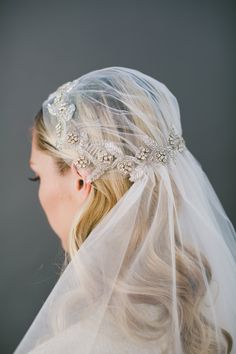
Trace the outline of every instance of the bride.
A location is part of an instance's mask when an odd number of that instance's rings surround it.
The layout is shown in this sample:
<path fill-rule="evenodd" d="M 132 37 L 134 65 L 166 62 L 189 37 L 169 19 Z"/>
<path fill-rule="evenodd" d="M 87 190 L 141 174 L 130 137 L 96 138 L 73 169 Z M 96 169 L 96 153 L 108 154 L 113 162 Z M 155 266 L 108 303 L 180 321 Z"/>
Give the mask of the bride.
<path fill-rule="evenodd" d="M 140 71 L 129 68 L 115 66 L 92 71 L 72 81 L 64 83 L 48 96 L 35 118 L 32 130 L 32 144 L 30 165 L 39 183 L 38 197 L 50 225 L 60 239 L 65 253 L 65 260 L 59 279 L 13 354 L 39 353 L 62 354 L 72 353 L 85 354 L 126 353 L 141 354 L 211 354 L 236 353 L 236 242 L 235 231 L 202 167 L 189 150 L 182 133 L 179 106 L 176 98 L 164 84 Z"/>

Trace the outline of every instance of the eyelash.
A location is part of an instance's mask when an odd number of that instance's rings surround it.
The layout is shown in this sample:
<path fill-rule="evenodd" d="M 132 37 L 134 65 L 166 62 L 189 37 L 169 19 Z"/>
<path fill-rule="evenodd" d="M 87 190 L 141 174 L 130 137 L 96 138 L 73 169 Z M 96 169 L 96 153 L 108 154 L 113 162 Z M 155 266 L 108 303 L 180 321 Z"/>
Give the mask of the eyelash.
<path fill-rule="evenodd" d="M 35 176 L 37 177 L 29 177 L 27 178 L 31 181 L 39 181 L 40 180 L 39 176 Z"/>

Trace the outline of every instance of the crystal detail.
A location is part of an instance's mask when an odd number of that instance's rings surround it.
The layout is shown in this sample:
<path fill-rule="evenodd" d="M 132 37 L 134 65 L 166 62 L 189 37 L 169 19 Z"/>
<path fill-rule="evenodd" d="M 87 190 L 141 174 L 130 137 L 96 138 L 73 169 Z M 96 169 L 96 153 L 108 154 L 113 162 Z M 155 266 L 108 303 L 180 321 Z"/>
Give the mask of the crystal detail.
<path fill-rule="evenodd" d="M 49 112 L 52 116 L 56 116 L 57 121 L 56 128 L 56 134 L 60 139 L 61 135 L 62 137 L 63 127 L 65 127 L 65 123 L 71 120 L 73 116 L 76 109 L 76 107 L 73 103 L 69 102 L 68 95 L 68 94 L 74 86 L 75 82 L 71 81 L 73 82 L 68 82 L 60 86 L 54 93 L 49 96 L 49 99 L 53 99 L 53 103 L 48 103 L 47 106 Z M 56 146 L 60 146 L 60 142 L 58 142 Z"/>
<path fill-rule="evenodd" d="M 114 156 L 111 154 L 105 151 L 99 151 L 97 154 L 97 158 L 99 162 L 104 163 L 110 164 L 114 159 Z"/>
<path fill-rule="evenodd" d="M 135 155 L 137 159 L 144 160 L 146 160 L 151 150 L 147 147 L 145 146 L 141 146 L 140 145 L 139 150 L 136 155 Z"/>
<path fill-rule="evenodd" d="M 171 148 L 176 149 L 181 152 L 183 151 L 186 145 L 184 140 L 183 137 L 179 136 L 175 133 L 173 127 L 169 135 L 168 141 Z"/>
<path fill-rule="evenodd" d="M 168 159 L 168 155 L 167 150 L 166 152 L 163 148 L 163 150 L 157 151 L 155 154 L 155 159 L 160 162 L 165 164 L 166 162 L 167 164 Z"/>
<path fill-rule="evenodd" d="M 67 142 L 71 144 L 73 144 L 77 142 L 78 142 L 79 139 L 78 134 L 70 133 L 69 133 L 67 135 Z"/>
<path fill-rule="evenodd" d="M 74 163 L 77 168 L 86 168 L 90 163 L 90 162 L 84 155 L 80 155 L 76 160 L 75 162 L 74 160 Z"/>
<path fill-rule="evenodd" d="M 124 159 L 125 160 L 120 161 L 117 165 L 117 169 L 124 175 L 128 175 L 133 171 L 134 167 L 134 163 L 132 161 Z"/>
<path fill-rule="evenodd" d="M 61 136 L 62 126 L 61 122 L 59 121 L 56 126 L 56 132 L 57 136 L 61 137 L 59 136 Z"/>
<path fill-rule="evenodd" d="M 132 156 L 124 154 L 122 149 L 112 141 L 101 140 L 97 141 L 91 140 L 86 131 L 82 129 L 75 133 L 72 131 L 68 131 L 68 127 L 76 109 L 75 105 L 69 101 L 69 96 L 68 94 L 77 82 L 72 81 L 64 84 L 59 87 L 56 92 L 50 95 L 49 99 L 54 98 L 53 103 L 48 103 L 48 107 L 49 113 L 57 118 L 57 123 L 55 127 L 57 137 L 56 146 L 59 150 L 63 148 L 63 144 L 66 142 L 74 145 L 78 156 L 73 162 L 77 168 L 85 168 L 92 164 L 91 174 L 87 177 L 87 181 L 92 182 L 101 177 L 106 171 L 115 169 L 124 176 L 129 178 L 133 183 L 143 177 L 146 173 L 146 166 L 160 163 L 164 165 L 168 165 L 171 158 L 176 164 L 176 152 L 183 152 L 186 146 L 185 141 L 181 135 L 177 134 L 173 123 L 169 131 L 167 142 L 164 146 L 160 145 L 152 138 L 145 134 L 141 137 L 143 143 L 136 148 L 136 153 Z"/>
<path fill-rule="evenodd" d="M 168 165 L 171 158 L 175 162 L 177 151 L 181 152 L 184 151 L 185 146 L 185 140 L 174 132 L 174 126 L 169 131 L 168 143 L 164 146 L 160 146 L 154 139 L 144 134 L 143 138 L 144 144 L 139 146 L 135 155 L 133 156 L 125 155 L 119 147 L 110 141 L 91 141 L 86 133 L 82 129 L 80 132 L 78 142 L 79 150 L 81 155 L 81 151 L 85 153 L 85 155 L 91 157 L 93 168 L 91 173 L 87 178 L 87 182 L 92 182 L 99 178 L 108 170 L 113 169 L 117 169 L 123 176 L 128 177 L 130 181 L 134 182 L 140 179 L 146 174 L 145 165 L 159 164 Z M 87 167 L 91 161 L 84 156 L 80 156 L 79 160 L 78 167 Z"/>

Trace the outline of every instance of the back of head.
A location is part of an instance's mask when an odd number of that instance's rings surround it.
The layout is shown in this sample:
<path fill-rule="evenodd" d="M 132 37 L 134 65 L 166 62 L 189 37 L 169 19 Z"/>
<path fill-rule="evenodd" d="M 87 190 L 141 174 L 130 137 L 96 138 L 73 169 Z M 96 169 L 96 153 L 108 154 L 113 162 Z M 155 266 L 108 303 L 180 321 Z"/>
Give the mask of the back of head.
<path fill-rule="evenodd" d="M 90 314 L 97 333 L 102 326 L 105 313 L 113 313 L 116 323 L 130 340 L 155 342 L 160 353 L 222 354 L 229 352 L 232 342 L 229 332 L 234 336 L 234 325 L 235 313 L 232 309 L 236 287 L 233 283 L 235 259 L 229 248 L 235 245 L 235 233 L 225 214 L 223 209 L 199 163 L 187 148 L 183 139 L 179 108 L 176 98 L 164 84 L 136 70 L 122 67 L 110 67 L 91 72 L 61 86 L 43 102 L 42 109 L 36 117 L 34 128 L 36 133 L 38 147 L 54 157 L 59 172 L 65 174 L 72 162 L 80 172 L 86 171 L 86 180 L 92 184 L 92 193 L 76 217 L 68 235 L 70 262 L 62 276 L 61 288 L 54 292 L 48 302 L 49 318 L 50 330 L 45 336 L 51 339 Z M 83 353 L 89 354 L 96 343 L 96 335 L 93 335 Z M 223 264 L 228 277 L 224 280 L 219 264 Z M 213 280 L 220 289 L 218 296 L 212 284 Z M 140 304 L 146 306 L 146 312 L 140 313 Z M 76 309 L 72 317 L 70 309 Z M 67 285 L 66 294 L 62 284 Z M 75 332 L 79 342 L 79 334 Z"/>

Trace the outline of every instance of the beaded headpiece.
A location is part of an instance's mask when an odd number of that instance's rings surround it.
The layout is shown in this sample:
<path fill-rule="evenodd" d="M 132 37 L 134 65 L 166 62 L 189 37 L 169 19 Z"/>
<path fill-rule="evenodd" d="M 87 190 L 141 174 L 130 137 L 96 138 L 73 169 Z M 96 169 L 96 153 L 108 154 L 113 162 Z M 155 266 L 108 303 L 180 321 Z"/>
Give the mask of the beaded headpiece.
<path fill-rule="evenodd" d="M 79 131 L 67 130 L 67 123 L 72 120 L 76 108 L 75 104 L 70 102 L 68 93 L 72 90 L 77 81 L 69 81 L 58 88 L 55 93 L 51 94 L 49 98 L 54 98 L 53 103 L 47 103 L 47 108 L 50 114 L 56 117 L 57 123 L 55 127 L 56 139 L 56 148 L 60 150 L 64 146 L 73 145 L 77 152 L 77 157 L 73 162 L 77 169 L 86 168 L 93 166 L 91 174 L 85 179 L 90 183 L 102 176 L 106 171 L 115 169 L 130 180 L 134 182 L 143 176 L 145 172 L 145 166 L 149 164 L 161 163 L 167 165 L 172 158 L 175 161 L 176 152 L 182 152 L 186 146 L 183 138 L 175 132 L 175 128 L 173 124 L 169 130 L 168 143 L 161 146 L 149 136 L 143 133 L 142 139 L 143 143 L 136 148 L 136 153 L 132 156 L 124 154 L 122 150 L 112 141 L 101 140 L 95 141 L 90 140 L 89 136 L 85 130 L 81 128 Z"/>
<path fill-rule="evenodd" d="M 201 165 L 188 149 L 184 153 L 184 143 L 178 101 L 166 86 L 159 81 L 137 70 L 121 67 L 109 67 L 87 73 L 73 82 L 61 86 L 42 106 L 46 137 L 50 146 L 59 149 L 60 160 L 73 167 L 72 162 L 92 181 L 101 176 L 92 190 L 97 192 L 77 203 L 77 198 L 55 201 L 55 217 L 53 223 L 60 239 L 59 231 L 63 228 L 63 248 L 67 254 L 60 278 L 14 354 L 34 354 L 45 353 L 56 354 L 133 353 L 137 354 L 172 353 L 176 354 L 191 353 L 228 353 L 235 354 L 236 332 L 236 233 Z M 109 176 L 111 183 L 99 184 L 104 179 L 109 182 Z M 74 207 L 67 210 L 70 200 Z M 72 222 L 68 225 L 68 214 Z M 129 179 L 137 182 L 128 184 Z"/>

